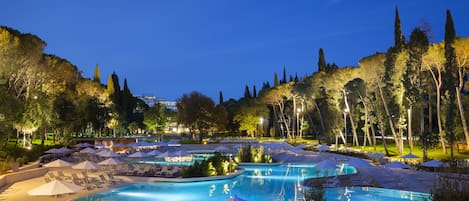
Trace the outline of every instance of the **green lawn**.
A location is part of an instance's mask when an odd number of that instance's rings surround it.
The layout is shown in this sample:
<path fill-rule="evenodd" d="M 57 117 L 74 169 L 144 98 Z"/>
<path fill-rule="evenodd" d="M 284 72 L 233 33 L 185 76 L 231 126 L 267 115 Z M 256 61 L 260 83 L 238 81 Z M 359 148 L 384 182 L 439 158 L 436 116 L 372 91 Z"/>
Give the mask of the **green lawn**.
<path fill-rule="evenodd" d="M 444 154 L 442 148 L 432 148 L 427 150 L 427 154 L 430 159 L 446 160 L 450 159 L 450 150 L 451 149 L 447 148 L 447 154 Z M 454 153 L 454 157 L 457 159 L 469 159 L 469 152 L 467 151 L 466 151 L 459 153 L 456 148 L 453 149 Z M 389 153 L 396 156 L 394 157 L 400 157 L 395 155 L 398 155 L 397 154 L 397 149 L 394 142 L 391 142 L 389 139 L 387 142 Z M 421 147 L 418 145 L 414 145 L 412 154 L 422 157 L 423 153 Z M 385 153 L 384 146 L 383 146 L 381 141 L 377 141 L 377 146 L 376 148 L 377 152 L 382 152 L 383 154 Z M 355 147 L 353 148 L 361 149 L 372 152 L 374 152 L 373 147 L 371 146 L 364 147 L 364 148 L 360 146 L 361 147 Z M 409 145 L 405 141 L 404 148 L 404 154 L 406 154 L 410 153 Z"/>

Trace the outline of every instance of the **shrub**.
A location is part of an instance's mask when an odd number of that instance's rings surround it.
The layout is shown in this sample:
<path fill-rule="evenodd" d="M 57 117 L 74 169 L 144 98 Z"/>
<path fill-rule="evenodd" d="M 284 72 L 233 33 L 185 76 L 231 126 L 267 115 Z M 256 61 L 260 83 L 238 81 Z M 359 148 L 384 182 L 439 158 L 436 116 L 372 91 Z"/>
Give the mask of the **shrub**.
<path fill-rule="evenodd" d="M 274 162 L 273 158 L 269 155 L 268 154 L 264 154 L 264 148 L 261 146 L 257 147 L 257 148 L 250 145 L 247 147 L 241 147 L 238 151 L 237 158 L 239 162 L 245 162 L 264 163 L 270 163 Z"/>
<path fill-rule="evenodd" d="M 469 181 L 460 179 L 453 179 L 445 177 L 440 177 L 436 182 L 435 187 L 431 192 L 431 196 L 433 201 L 445 201 L 468 200 L 469 198 Z"/>
<path fill-rule="evenodd" d="M 226 156 L 218 152 L 215 152 L 215 155 L 212 157 L 199 163 L 200 162 L 196 162 L 191 166 L 182 172 L 182 177 L 186 178 L 191 177 L 199 177 L 216 176 L 225 175 L 228 173 L 234 172 L 234 170 L 236 170 L 237 165 L 234 160 L 231 160 Z"/>

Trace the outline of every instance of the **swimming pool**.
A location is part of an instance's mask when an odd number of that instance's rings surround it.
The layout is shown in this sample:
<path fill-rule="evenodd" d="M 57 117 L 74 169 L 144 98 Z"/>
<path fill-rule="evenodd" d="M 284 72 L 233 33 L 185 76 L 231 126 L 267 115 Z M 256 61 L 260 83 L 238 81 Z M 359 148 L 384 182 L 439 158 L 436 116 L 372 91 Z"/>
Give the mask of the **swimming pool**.
<path fill-rule="evenodd" d="M 341 165 L 337 171 L 331 170 L 322 170 L 316 169 L 312 164 L 284 164 L 286 165 L 268 166 L 241 166 L 246 170 L 243 174 L 232 179 L 201 182 L 183 183 L 161 182 L 134 184 L 81 198 L 76 201 L 90 201 L 94 200 L 107 201 L 122 201 L 126 200 L 139 201 L 161 200 L 162 201 L 223 201 L 235 195 L 243 199 L 250 201 L 260 201 L 295 200 L 295 197 L 301 197 L 302 188 L 301 183 L 304 179 L 323 176 L 325 174 L 332 175 L 337 174 L 342 175 L 355 173 L 356 171 L 353 167 L 345 165 Z M 392 190 L 368 188 L 364 189 L 360 188 L 351 188 L 351 200 L 411 200 L 392 197 L 393 196 L 400 195 Z M 335 189 L 328 189 L 326 195 L 328 200 L 347 200 L 345 194 L 345 189 L 341 188 Z M 422 194 L 414 193 L 412 198 L 415 200 L 428 194 Z"/>

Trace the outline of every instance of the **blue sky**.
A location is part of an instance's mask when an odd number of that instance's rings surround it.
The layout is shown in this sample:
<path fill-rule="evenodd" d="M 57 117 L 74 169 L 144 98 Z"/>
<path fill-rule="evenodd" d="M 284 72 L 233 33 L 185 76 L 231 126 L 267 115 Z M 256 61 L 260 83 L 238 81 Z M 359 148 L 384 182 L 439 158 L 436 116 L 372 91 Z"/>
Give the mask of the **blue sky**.
<path fill-rule="evenodd" d="M 145 93 L 174 100 L 186 93 L 196 90 L 209 96 L 218 101 L 218 92 L 222 90 L 225 98 L 238 98 L 243 95 L 245 85 L 261 87 L 261 83 L 265 81 L 272 83 L 274 72 L 281 73 L 285 65 L 288 74 L 309 75 L 316 70 L 318 48 L 324 49 L 327 62 L 334 62 L 341 66 L 356 65 L 360 58 L 378 52 L 384 52 L 393 42 L 394 9 L 398 4 L 404 34 L 408 37 L 413 28 L 420 25 L 422 18 L 432 26 L 432 41 L 441 41 L 444 34 L 445 12 L 447 8 L 451 10 L 458 36 L 469 37 L 469 27 L 466 22 L 469 17 L 469 1 L 412 0 L 391 1 L 361 0 L 309 0 L 285 1 L 267 0 L 263 1 L 243 0 L 232 1 L 224 0 L 169 0 L 165 1 L 99 0 L 73 0 L 69 1 L 55 0 L 16 0 L 4 3 L 0 9 L 0 24 L 37 35 L 48 43 L 45 51 L 67 59 L 83 71 L 85 77 L 91 77 L 96 64 L 100 65 L 102 82 L 106 83 L 108 74 L 117 72 L 121 81 L 127 77 L 129 87 L 135 95 Z"/>

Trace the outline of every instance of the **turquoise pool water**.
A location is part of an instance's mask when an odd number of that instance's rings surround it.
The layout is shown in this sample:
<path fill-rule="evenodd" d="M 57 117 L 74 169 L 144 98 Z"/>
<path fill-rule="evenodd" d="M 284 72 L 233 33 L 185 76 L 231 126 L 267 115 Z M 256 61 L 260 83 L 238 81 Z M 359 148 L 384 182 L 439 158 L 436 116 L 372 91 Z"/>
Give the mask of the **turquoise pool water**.
<path fill-rule="evenodd" d="M 356 173 L 356 170 L 352 166 L 343 165 L 336 171 L 330 170 L 328 171 L 316 169 L 314 165 L 304 164 L 287 164 L 289 165 L 266 166 L 241 166 L 246 170 L 243 174 L 231 179 L 214 181 L 185 183 L 162 182 L 135 184 L 103 192 L 78 199 L 77 201 L 151 201 L 224 201 L 235 195 L 243 199 L 250 201 L 280 201 L 295 200 L 295 197 L 301 196 L 303 186 L 299 183 L 305 179 L 323 176 L 325 174 L 332 175 L 339 174 L 339 175 Z M 412 199 L 406 198 L 410 195 L 405 195 L 397 197 L 401 192 L 397 193 L 392 190 L 368 188 L 353 188 L 346 191 L 351 191 L 350 196 L 351 200 L 382 200 L 386 201 L 397 200 L 421 200 L 426 194 L 412 193 Z M 347 200 L 347 194 L 344 195 L 346 189 L 340 188 L 335 189 L 328 189 L 326 193 L 327 200 Z"/>

